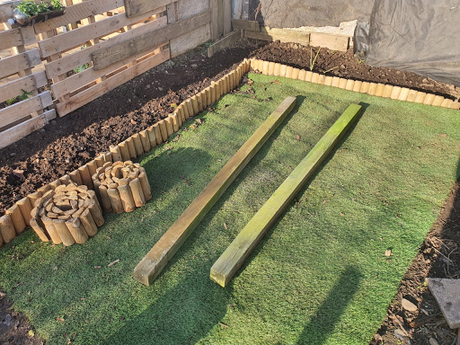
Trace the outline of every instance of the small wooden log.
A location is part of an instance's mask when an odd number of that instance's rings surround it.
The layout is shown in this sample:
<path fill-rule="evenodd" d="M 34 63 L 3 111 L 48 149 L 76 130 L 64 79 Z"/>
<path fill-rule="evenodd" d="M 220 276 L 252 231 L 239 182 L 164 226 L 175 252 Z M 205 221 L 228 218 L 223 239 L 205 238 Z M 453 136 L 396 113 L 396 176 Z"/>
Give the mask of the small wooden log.
<path fill-rule="evenodd" d="M 353 104 L 348 108 L 308 154 L 293 171 L 243 229 L 211 268 L 210 277 L 224 288 L 265 234 L 271 226 L 287 207 L 309 178 L 312 176 L 339 141 L 356 120 L 361 112 L 361 106 Z"/>
<path fill-rule="evenodd" d="M 139 134 L 144 152 L 148 152 L 151 150 L 151 146 L 150 141 L 147 130 L 142 130 L 144 131 L 139 132 Z"/>
<path fill-rule="evenodd" d="M 193 110 L 193 115 L 194 117 L 197 113 L 198 115 L 199 109 L 198 104 L 198 100 L 196 96 L 196 95 L 192 96 L 191 98 Z"/>
<path fill-rule="evenodd" d="M 171 117 L 169 115 L 168 117 L 164 119 L 166 126 L 167 134 L 168 138 L 174 133 L 173 126 L 173 121 Z"/>
<path fill-rule="evenodd" d="M 34 207 L 36 200 L 37 200 L 42 197 L 42 193 L 38 191 L 37 191 L 33 193 L 32 193 L 27 196 L 29 198 L 32 208 Z"/>
<path fill-rule="evenodd" d="M 108 213 L 112 212 L 112 208 L 109 195 L 108 194 L 107 187 L 106 187 L 102 185 L 99 188 L 99 189 L 101 200 L 100 200 L 103 211 Z"/>
<path fill-rule="evenodd" d="M 331 76 L 326 76 L 325 78 L 324 85 L 328 86 L 332 86 L 333 77 Z"/>
<path fill-rule="evenodd" d="M 151 190 L 149 182 L 146 174 L 145 171 L 141 171 L 141 172 L 138 177 L 144 194 L 145 200 L 148 201 L 152 198 Z"/>
<path fill-rule="evenodd" d="M 123 207 L 124 211 L 126 212 L 130 212 L 134 210 L 135 210 L 136 206 L 133 197 L 130 186 L 127 183 L 126 185 L 122 185 L 118 186 L 118 189 Z"/>
<path fill-rule="evenodd" d="M 91 237 L 97 234 L 97 226 L 91 214 L 89 209 L 85 209 L 81 214 L 79 217 L 79 219 L 84 228 L 85 231 L 88 236 Z"/>
<path fill-rule="evenodd" d="M 19 208 L 25 223 L 27 224 L 25 225 L 30 225 L 30 221 L 31 217 L 32 206 L 30 202 L 29 198 L 26 197 L 21 199 L 15 204 L 17 204 Z"/>
<path fill-rule="evenodd" d="M 353 89 L 352 91 L 356 92 L 360 92 L 362 85 L 362 81 L 356 80 L 354 83 Z"/>
<path fill-rule="evenodd" d="M 367 94 L 369 90 L 370 83 L 368 82 L 363 82 L 361 88 L 359 92 L 362 93 L 363 93 Z"/>
<path fill-rule="evenodd" d="M 352 91 L 354 87 L 355 81 L 351 79 L 348 79 L 346 83 L 345 89 L 349 91 Z"/>
<path fill-rule="evenodd" d="M 339 78 L 339 83 L 338 87 L 342 89 L 346 89 L 346 85 L 348 81 L 347 79 L 343 78 Z"/>
<path fill-rule="evenodd" d="M 90 211 L 92 217 L 98 227 L 102 226 L 103 225 L 105 221 L 103 217 L 101 209 L 97 202 L 97 199 L 93 199 L 88 207 Z"/>
<path fill-rule="evenodd" d="M 160 130 L 162 141 L 162 143 L 167 141 L 168 137 L 168 131 L 167 133 L 166 123 L 164 119 L 162 119 L 162 120 L 158 122 L 158 126 Z"/>
<path fill-rule="evenodd" d="M 144 154 L 144 151 L 139 133 L 137 133 L 132 136 L 136 152 L 136 157 L 138 157 Z"/>
<path fill-rule="evenodd" d="M 321 74 L 319 74 L 317 83 L 321 85 L 324 85 L 325 81 L 325 77 L 326 79 L 325 75 Z"/>
<path fill-rule="evenodd" d="M 411 89 L 410 88 L 406 101 L 411 102 L 415 102 L 418 92 L 418 91 Z"/>
<path fill-rule="evenodd" d="M 0 218 L 0 232 L 3 239 L 5 243 L 8 243 L 12 241 L 16 236 L 15 228 L 14 227 L 13 222 L 10 215 L 6 214 L 1 217 Z"/>
<path fill-rule="evenodd" d="M 262 64 L 262 74 L 269 75 L 269 62 L 267 61 L 263 61 Z"/>
<path fill-rule="evenodd" d="M 110 162 L 111 164 L 112 160 L 112 154 L 108 151 L 106 152 L 102 155 L 104 160 L 104 163 Z"/>
<path fill-rule="evenodd" d="M 216 102 L 218 98 L 217 96 L 217 92 L 215 91 L 217 91 L 216 84 L 213 80 L 211 83 L 211 104 L 212 104 Z"/>
<path fill-rule="evenodd" d="M 312 82 L 313 78 L 313 72 L 311 71 L 306 71 L 305 80 L 305 81 L 310 82 Z"/>
<path fill-rule="evenodd" d="M 25 230 L 26 224 L 22 214 L 17 204 L 14 204 L 13 206 L 8 209 L 7 209 L 5 213 L 10 215 L 16 234 L 20 234 L 21 233 Z"/>
<path fill-rule="evenodd" d="M 447 108 L 451 108 L 450 107 L 453 102 L 453 100 L 451 99 L 445 98 L 441 105 L 441 107 Z"/>
<path fill-rule="evenodd" d="M 280 70 L 279 75 L 280 77 L 284 77 L 286 76 L 286 72 L 287 66 L 283 64 L 280 65 Z"/>
<path fill-rule="evenodd" d="M 193 117 L 195 114 L 193 108 L 192 100 L 191 99 L 187 99 L 185 102 L 185 104 L 187 108 L 187 110 L 188 118 Z"/>
<path fill-rule="evenodd" d="M 391 94 L 393 93 L 393 86 L 388 84 L 384 86 L 382 97 L 387 98 L 391 98 Z"/>
<path fill-rule="evenodd" d="M 375 96 L 382 97 L 384 92 L 385 86 L 384 84 L 380 83 L 378 83 L 376 88 L 375 95 Z"/>
<path fill-rule="evenodd" d="M 51 240 L 54 244 L 58 244 L 62 243 L 62 240 L 54 225 L 54 223 L 52 219 L 46 216 L 42 216 L 41 219 L 44 225 L 44 227 L 49 236 Z"/>
<path fill-rule="evenodd" d="M 155 131 L 153 126 L 152 126 L 147 129 L 148 138 L 150 143 L 151 148 L 153 148 L 157 146 L 156 135 L 155 136 Z"/>
<path fill-rule="evenodd" d="M 89 162 L 88 161 L 87 165 L 90 175 L 91 176 L 95 174 L 96 173 L 97 165 L 97 164 L 95 160 L 93 160 Z"/>
<path fill-rule="evenodd" d="M 30 220 L 30 225 L 34 231 L 39 237 L 43 242 L 49 242 L 50 239 L 44 229 L 39 224 L 35 218 Z"/>
<path fill-rule="evenodd" d="M 120 150 L 119 146 L 110 146 L 109 150 L 110 150 L 112 157 L 112 161 L 114 162 L 119 161 L 123 161 L 122 155 Z"/>
<path fill-rule="evenodd" d="M 91 175 L 88 167 L 86 164 L 78 168 L 79 173 L 82 180 L 83 184 L 89 188 L 93 188 L 93 185 Z"/>
<path fill-rule="evenodd" d="M 339 87 L 340 79 L 339 77 L 335 76 L 332 78 L 332 82 L 331 86 L 339 88 L 337 87 Z"/>
<path fill-rule="evenodd" d="M 40 192 L 42 194 L 40 195 L 44 195 L 47 192 L 52 189 L 50 185 L 49 187 L 49 183 L 48 185 L 44 185 L 36 190 L 38 191 L 36 192 Z"/>
<path fill-rule="evenodd" d="M 84 227 L 81 222 L 78 218 L 72 218 L 65 222 L 65 223 L 69 231 L 77 244 L 81 244 L 85 243 L 88 239 L 88 235 L 85 230 Z"/>
<path fill-rule="evenodd" d="M 288 78 L 294 78 L 292 77 L 293 73 L 293 67 L 291 66 L 287 66 L 286 70 L 286 74 L 285 77 Z"/>
<path fill-rule="evenodd" d="M 391 99 L 399 99 L 399 96 L 401 92 L 402 88 L 398 86 L 394 86 L 392 92 L 390 96 Z"/>
<path fill-rule="evenodd" d="M 435 95 L 433 94 L 427 94 L 423 102 L 423 104 L 430 105 L 432 105 L 434 101 L 435 97 Z"/>
<path fill-rule="evenodd" d="M 174 113 L 170 116 L 172 120 L 173 130 L 174 133 L 178 131 L 180 127 L 180 119 L 177 113 Z"/>
<path fill-rule="evenodd" d="M 71 181 L 78 185 L 82 185 L 83 183 L 82 179 L 78 170 L 75 170 L 70 173 L 69 172 L 69 176 L 71 180 Z"/>
<path fill-rule="evenodd" d="M 415 100 L 416 103 L 424 103 L 424 99 L 426 98 L 427 94 L 424 92 L 417 92 Z"/>
<path fill-rule="evenodd" d="M 211 87 L 207 87 L 205 90 L 206 96 L 206 104 L 204 106 L 205 109 L 210 105 L 213 103 L 212 100 L 212 92 Z M 180 128 L 180 125 L 179 126 Z"/>
<path fill-rule="evenodd" d="M 137 158 L 136 148 L 135 146 L 133 137 L 130 137 L 125 140 L 125 141 L 128 147 L 129 155 L 131 159 L 133 159 Z"/>
<path fill-rule="evenodd" d="M 297 78 L 298 80 L 305 81 L 306 74 L 306 70 L 302 69 L 303 70 L 300 70 Z"/>
<path fill-rule="evenodd" d="M 129 184 L 130 189 L 131 187 L 131 191 L 136 207 L 140 207 L 145 205 L 146 202 L 144 194 L 139 178 L 134 178 Z"/>
<path fill-rule="evenodd" d="M 298 68 L 293 68 L 291 78 L 294 79 L 298 79 L 299 73 L 300 73 L 300 69 Z"/>
<path fill-rule="evenodd" d="M 62 183 L 60 184 L 65 186 L 71 183 L 72 182 L 70 178 L 69 174 L 67 174 L 65 175 L 60 177 L 59 180 Z"/>
<path fill-rule="evenodd" d="M 66 224 L 65 220 L 59 219 L 53 219 L 53 223 L 55 228 L 61 239 L 64 246 L 70 246 L 74 244 L 75 243 L 75 239 L 74 238 L 70 232 Z"/>
<path fill-rule="evenodd" d="M 102 167 L 104 163 L 104 159 L 102 155 L 101 155 L 97 157 L 96 156 L 95 160 L 97 167 Z"/>
<path fill-rule="evenodd" d="M 109 188 L 107 189 L 107 193 L 110 200 L 112 211 L 118 214 L 123 212 L 123 206 L 120 198 L 120 194 L 119 194 L 117 189 L 114 189 L 119 187 L 117 186 L 114 187 L 116 188 Z"/>
<path fill-rule="evenodd" d="M 368 92 L 369 95 L 375 95 L 376 93 L 377 87 L 377 83 L 369 83 L 369 87 Z"/>
<path fill-rule="evenodd" d="M 401 88 L 400 95 L 399 93 L 398 100 L 405 101 L 407 100 L 410 90 L 411 89 L 407 88 L 403 87 L 405 88 Z"/>
<path fill-rule="evenodd" d="M 200 113 L 205 107 L 206 98 L 205 100 L 205 94 L 202 90 L 197 96 L 198 106 Z"/>

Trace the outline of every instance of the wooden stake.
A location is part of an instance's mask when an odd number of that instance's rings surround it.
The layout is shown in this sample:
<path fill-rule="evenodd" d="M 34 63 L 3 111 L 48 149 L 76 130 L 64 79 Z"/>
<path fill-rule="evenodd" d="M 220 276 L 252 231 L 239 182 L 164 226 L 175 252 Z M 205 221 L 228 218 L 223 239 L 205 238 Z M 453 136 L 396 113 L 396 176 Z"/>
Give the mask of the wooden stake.
<path fill-rule="evenodd" d="M 46 216 L 42 216 L 41 219 L 48 234 L 54 244 L 58 244 L 62 243 L 62 240 L 54 225 L 54 224 L 53 220 Z"/>
<path fill-rule="evenodd" d="M 445 98 L 442 103 L 441 105 L 442 106 L 440 107 L 449 108 L 453 102 L 453 100 L 451 99 Z"/>
<path fill-rule="evenodd" d="M 84 229 L 88 236 L 92 237 L 93 236 L 97 233 L 97 226 L 91 214 L 89 209 L 85 209 L 80 216 L 79 219 L 84 228 Z"/>
<path fill-rule="evenodd" d="M 120 194 L 119 194 L 117 189 L 109 188 L 108 190 L 107 188 L 107 193 L 110 200 L 112 211 L 118 214 L 119 214 L 123 212 L 123 207 L 122 202 L 120 198 Z"/>
<path fill-rule="evenodd" d="M 427 94 L 423 102 L 423 104 L 430 105 L 432 105 L 434 101 L 435 97 L 435 95 L 433 94 Z"/>
<path fill-rule="evenodd" d="M 306 71 L 305 81 L 310 82 L 312 82 L 313 76 L 313 72 L 309 71 Z"/>
<path fill-rule="evenodd" d="M 195 115 L 193 109 L 193 107 L 191 99 L 187 99 L 185 102 L 187 112 L 185 113 L 187 114 L 186 119 L 187 119 L 194 116 Z"/>
<path fill-rule="evenodd" d="M 163 141 L 160 128 L 157 122 L 153 127 L 155 135 L 157 145 L 159 145 L 163 143 Z"/>
<path fill-rule="evenodd" d="M 194 96 L 192 96 L 191 99 L 193 110 L 193 115 L 194 117 L 197 113 L 198 115 L 199 110 L 198 105 L 198 101 L 196 95 Z"/>
<path fill-rule="evenodd" d="M 89 172 L 90 172 L 90 176 L 94 175 L 96 173 L 97 165 L 96 161 L 94 160 L 91 161 L 87 163 L 87 164 Z"/>
<path fill-rule="evenodd" d="M 393 86 L 388 84 L 384 86 L 382 97 L 386 98 L 390 98 L 392 93 L 393 93 Z"/>
<path fill-rule="evenodd" d="M 269 75 L 269 62 L 267 61 L 263 61 L 262 64 L 262 74 L 267 75 Z"/>
<path fill-rule="evenodd" d="M 107 189 L 108 188 L 102 185 L 99 188 L 99 189 L 101 200 L 100 200 L 103 211 L 108 213 L 112 212 L 112 208 L 110 200 Z"/>
<path fill-rule="evenodd" d="M 317 73 L 312 73 L 312 76 L 311 83 L 317 84 L 319 79 L 319 74 Z"/>
<path fill-rule="evenodd" d="M 119 161 L 123 161 L 122 154 L 121 156 L 120 148 L 117 146 L 110 146 L 110 151 L 112 155 L 112 161 L 114 162 Z"/>
<path fill-rule="evenodd" d="M 136 153 L 136 157 L 138 157 L 145 153 L 144 152 L 144 151 L 139 133 L 137 133 L 132 136 L 135 148 Z"/>
<path fill-rule="evenodd" d="M 133 159 L 137 158 L 137 155 L 135 146 L 133 137 L 132 136 L 128 138 L 125 141 L 128 147 L 129 155 L 131 159 Z"/>
<path fill-rule="evenodd" d="M 331 76 L 326 76 L 325 78 L 324 85 L 328 86 L 332 86 L 333 77 Z"/>
<path fill-rule="evenodd" d="M 171 117 L 169 116 L 163 120 L 165 120 L 165 121 L 167 133 L 167 137 L 171 136 L 174 132 L 173 127 L 173 121 Z"/>
<path fill-rule="evenodd" d="M 124 161 L 131 159 L 128 146 L 125 140 L 119 144 L 118 145 L 121 156 L 121 160 Z"/>
<path fill-rule="evenodd" d="M 203 109 L 203 93 L 201 92 L 196 95 L 196 96 L 198 108 L 198 112 L 201 112 Z"/>
<path fill-rule="evenodd" d="M 78 170 L 74 170 L 68 174 L 69 176 L 71 181 L 78 185 L 82 185 L 83 183 L 80 174 Z"/>
<path fill-rule="evenodd" d="M 211 104 L 215 103 L 217 100 L 218 99 L 217 94 L 217 89 L 216 84 L 213 80 L 211 83 Z"/>
<path fill-rule="evenodd" d="M 300 70 L 297 78 L 298 80 L 305 81 L 306 74 L 306 70 L 302 69 L 303 70 Z"/>
<path fill-rule="evenodd" d="M 42 195 L 42 193 L 38 191 L 33 193 L 32 193 L 27 196 L 29 199 L 30 203 L 32 207 L 33 208 L 35 204 L 36 200 L 38 200 Z"/>
<path fill-rule="evenodd" d="M 274 76 L 275 64 L 274 62 L 269 62 L 268 65 L 268 72 L 267 70 L 268 75 L 272 76 L 273 74 Z"/>
<path fill-rule="evenodd" d="M 339 88 L 337 87 L 339 87 L 340 79 L 339 77 L 334 76 L 332 79 L 332 84 L 331 86 Z"/>
<path fill-rule="evenodd" d="M 288 78 L 294 78 L 292 77 L 293 73 L 293 68 L 292 66 L 288 66 L 286 69 L 286 73 L 285 77 Z"/>
<path fill-rule="evenodd" d="M 370 84 L 369 82 L 363 82 L 361 88 L 359 92 L 362 93 L 368 93 Z"/>
<path fill-rule="evenodd" d="M 286 76 L 286 72 L 287 66 L 283 64 L 280 65 L 280 70 L 279 75 L 280 77 L 284 77 Z"/>
<path fill-rule="evenodd" d="M 89 169 L 87 165 L 84 165 L 79 168 L 78 169 L 79 174 L 84 185 L 91 189 L 93 186 L 92 180 Z"/>
<path fill-rule="evenodd" d="M 30 204 L 30 200 L 26 197 L 24 198 L 23 198 L 15 203 L 17 204 L 19 208 L 25 223 L 27 224 L 25 225 L 30 225 L 30 221 L 31 217 L 30 215 L 32 210 L 32 205 Z"/>
<path fill-rule="evenodd" d="M 102 226 L 104 224 L 105 220 L 104 220 L 100 206 L 98 204 L 97 199 L 93 199 L 92 201 L 88 207 L 90 211 L 92 217 L 98 227 Z"/>
<path fill-rule="evenodd" d="M 38 223 L 36 219 L 31 219 L 30 224 L 30 225 L 34 231 L 39 237 L 41 241 L 45 242 L 49 242 L 49 239 L 47 234 L 44 230 Z M 1 228 L 1 224 L 0 226 Z"/>
<path fill-rule="evenodd" d="M 5 243 L 9 243 L 10 242 L 15 238 L 16 234 L 12 219 L 10 215 L 6 214 L 1 217 L 0 218 L 0 232 L 3 239 Z"/>
<path fill-rule="evenodd" d="M 398 100 L 405 101 L 409 98 L 408 97 L 410 90 L 409 88 L 401 88 L 400 95 L 399 93 Z"/>
<path fill-rule="evenodd" d="M 173 131 L 174 133 L 178 131 L 180 127 L 180 122 L 179 124 L 180 118 L 177 113 L 174 113 L 170 116 L 172 120 Z"/>
<path fill-rule="evenodd" d="M 148 201 L 152 198 L 151 190 L 149 182 L 146 174 L 145 171 L 141 171 L 141 172 L 138 177 L 144 194 L 145 200 Z"/>
<path fill-rule="evenodd" d="M 247 164 L 286 117 L 293 109 L 296 103 L 296 98 L 292 97 L 288 97 L 256 131 L 227 163 L 222 169 L 176 221 L 135 268 L 134 273 L 135 278 L 143 284 L 150 285 L 194 229 Z"/>
<path fill-rule="evenodd" d="M 95 160 L 97 167 L 102 167 L 104 163 L 104 160 L 103 155 L 101 155 L 97 157 L 96 156 Z"/>
<path fill-rule="evenodd" d="M 74 244 L 75 240 L 71 233 L 66 225 L 65 221 L 61 219 L 54 219 L 53 222 L 55 228 L 61 239 L 64 246 L 70 246 Z"/>
<path fill-rule="evenodd" d="M 375 91 L 375 96 L 382 97 L 384 92 L 385 86 L 384 84 L 380 83 L 378 83 Z"/>
<path fill-rule="evenodd" d="M 164 119 L 162 119 L 162 120 L 158 122 L 158 126 L 161 134 L 162 142 L 162 143 L 167 141 L 168 137 L 168 131 L 167 133 L 166 123 Z"/>
<path fill-rule="evenodd" d="M 415 100 L 416 103 L 423 103 L 425 98 L 426 98 L 427 94 L 424 92 L 417 92 Z"/>
<path fill-rule="evenodd" d="M 346 83 L 345 89 L 351 91 L 353 90 L 355 82 L 354 80 L 348 79 Z"/>
<path fill-rule="evenodd" d="M 112 156 L 110 152 L 108 151 L 106 152 L 102 155 L 104 160 L 104 163 L 110 162 L 111 164 L 112 160 Z"/>
<path fill-rule="evenodd" d="M 376 93 L 377 87 L 377 83 L 369 83 L 369 87 L 368 92 L 369 95 L 375 95 Z"/>
<path fill-rule="evenodd" d="M 361 106 L 352 104 L 348 108 L 308 154 L 293 171 L 238 235 L 235 239 L 215 263 L 212 267 L 210 274 L 211 278 L 224 288 L 230 280 L 265 234 L 290 203 L 306 182 L 316 171 L 324 160 L 343 136 L 356 120 L 361 112 Z"/>
<path fill-rule="evenodd" d="M 344 78 L 339 78 L 339 83 L 338 87 L 342 89 L 346 89 L 346 85 L 348 80 Z"/>
<path fill-rule="evenodd" d="M 19 234 L 23 232 L 26 226 L 26 224 L 23 217 L 18 205 L 14 204 L 13 206 L 6 210 L 6 214 L 10 215 L 16 234 Z"/>
<path fill-rule="evenodd" d="M 362 85 L 362 81 L 361 81 L 358 80 L 354 82 L 353 90 L 352 91 L 356 92 L 360 92 Z"/>
<path fill-rule="evenodd" d="M 144 131 L 139 132 L 139 134 L 144 152 L 148 152 L 151 150 L 151 146 L 150 141 L 147 130 L 142 130 Z"/>
<path fill-rule="evenodd" d="M 390 96 L 391 99 L 399 99 L 399 96 L 401 92 L 402 88 L 398 86 L 394 86 L 392 92 Z"/>
<path fill-rule="evenodd" d="M 124 211 L 126 212 L 130 212 L 134 210 L 135 210 L 136 206 L 129 185 L 120 185 L 119 187 L 118 185 L 118 190 Z"/>
<path fill-rule="evenodd" d="M 139 178 L 136 178 L 131 181 L 130 180 L 129 186 L 131 190 L 136 207 L 140 207 L 145 205 L 146 202 L 143 190 L 139 180 Z"/>

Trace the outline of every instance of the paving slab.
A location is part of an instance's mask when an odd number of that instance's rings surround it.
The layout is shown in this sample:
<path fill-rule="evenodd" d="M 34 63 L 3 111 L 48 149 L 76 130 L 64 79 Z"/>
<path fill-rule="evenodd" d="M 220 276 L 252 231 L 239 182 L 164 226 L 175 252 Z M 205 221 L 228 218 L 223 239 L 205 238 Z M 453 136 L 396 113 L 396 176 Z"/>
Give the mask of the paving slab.
<path fill-rule="evenodd" d="M 451 329 L 460 328 L 460 279 L 427 278 L 426 280 L 429 288 L 431 292 L 435 298 L 440 307 L 443 314 L 448 324 Z"/>

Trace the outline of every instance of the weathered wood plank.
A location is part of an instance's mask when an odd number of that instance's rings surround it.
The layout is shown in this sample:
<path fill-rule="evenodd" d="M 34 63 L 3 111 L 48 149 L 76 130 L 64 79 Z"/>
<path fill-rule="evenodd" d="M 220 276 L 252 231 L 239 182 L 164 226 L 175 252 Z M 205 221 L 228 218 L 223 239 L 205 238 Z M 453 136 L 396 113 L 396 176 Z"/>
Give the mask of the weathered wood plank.
<path fill-rule="evenodd" d="M 218 0 L 210 0 L 211 20 L 211 39 L 212 41 L 216 41 L 219 37 L 219 22 L 218 24 L 219 9 Z"/>
<path fill-rule="evenodd" d="M 142 15 L 157 8 L 165 6 L 172 4 L 175 0 L 152 0 L 148 1 L 142 0 L 124 0 L 125 9 L 127 17 L 132 17 Z"/>
<path fill-rule="evenodd" d="M 128 31 L 128 32 L 113 37 L 106 41 L 103 41 L 95 45 L 65 56 L 55 61 L 50 62 L 45 65 L 45 68 L 49 77 L 54 79 L 63 74 L 76 68 L 92 61 L 92 57 L 91 54 L 98 51 L 123 42 L 129 41 L 135 37 L 150 32 L 152 32 L 167 25 L 167 19 L 165 16 L 160 18 Z"/>
<path fill-rule="evenodd" d="M 271 29 L 267 27 L 261 27 L 260 31 L 249 31 L 245 30 L 244 33 L 245 37 L 255 39 L 270 41 L 278 40 L 282 42 L 291 42 L 298 43 L 304 45 L 310 45 L 310 33 L 293 30 L 285 29 L 276 29 L 278 28 Z"/>
<path fill-rule="evenodd" d="M 9 48 L 18 46 L 23 44 L 22 37 L 19 29 L 11 29 L 13 30 L 8 30 L 0 32 L 0 50 L 8 49 Z"/>
<path fill-rule="evenodd" d="M 349 46 L 349 42 L 350 38 L 346 36 L 337 35 L 326 33 L 311 32 L 310 37 L 310 45 L 317 47 L 324 47 L 328 48 L 332 50 L 343 51 L 347 51 Z"/>
<path fill-rule="evenodd" d="M 36 117 L 30 119 L 13 127 L 1 132 L 0 135 L 0 149 L 1 149 L 12 144 L 33 132 L 41 128 L 48 122 L 50 118 L 56 118 L 55 111 L 54 109 L 46 112 Z"/>
<path fill-rule="evenodd" d="M 260 25 L 258 21 L 247 20 L 237 19 L 232 19 L 232 23 L 234 31 L 235 30 L 241 30 L 256 31 L 260 31 Z"/>
<path fill-rule="evenodd" d="M 352 104 L 347 109 L 307 155 L 293 171 L 243 229 L 215 263 L 212 267 L 210 273 L 210 278 L 224 288 L 265 234 L 304 185 L 308 179 L 312 176 L 335 146 L 358 117 L 361 112 L 361 106 Z"/>
<path fill-rule="evenodd" d="M 137 280 L 145 285 L 150 285 L 190 234 L 225 191 L 280 124 L 293 109 L 297 100 L 293 97 L 288 97 L 268 118 L 256 131 L 227 163 L 190 205 L 134 269 L 134 275 Z"/>
<path fill-rule="evenodd" d="M 139 58 L 146 55 L 146 52 L 142 52 L 128 58 L 122 60 L 105 68 L 100 70 L 96 70 L 92 67 L 88 68 L 81 72 L 73 75 L 61 81 L 58 81 L 51 86 L 53 93 L 55 98 L 59 98 L 76 90 L 94 81 L 98 78 L 100 78 L 113 72 L 127 64 L 134 61 Z M 155 50 L 163 47 L 168 43 L 164 43 L 158 47 L 155 47 Z"/>
<path fill-rule="evenodd" d="M 236 43 L 237 41 L 241 39 L 241 31 L 234 31 L 223 38 L 217 41 L 208 48 L 208 57 L 212 57 L 217 51 L 230 47 Z"/>
<path fill-rule="evenodd" d="M 131 67 L 107 79 L 84 91 L 79 93 L 73 97 L 71 97 L 64 103 L 58 103 L 56 107 L 59 116 L 61 117 L 99 97 L 109 91 L 139 75 L 169 59 L 170 57 L 168 49 L 160 51 L 160 53 L 143 61 L 138 63 Z"/>
<path fill-rule="evenodd" d="M 50 93 L 51 92 L 47 91 L 36 96 L 23 101 L 19 102 L 8 107 L 0 110 L 0 128 L 8 125 L 22 118 L 27 116 L 32 113 L 42 110 L 46 107 L 52 105 L 52 98 Z"/>
<path fill-rule="evenodd" d="M 22 90 L 28 92 L 32 92 L 40 87 L 45 86 L 48 82 L 45 71 L 41 71 L 21 78 L 2 85 L 0 87 L 0 102 L 6 101 L 22 94 Z"/>
<path fill-rule="evenodd" d="M 223 34 L 225 35 L 231 32 L 232 30 L 232 24 L 231 20 L 232 14 L 231 15 L 232 0 L 222 0 L 223 1 L 223 5 L 224 25 L 224 32 Z"/>
<path fill-rule="evenodd" d="M 36 34 L 49 31 L 58 27 L 77 22 L 85 18 L 106 12 L 124 6 L 123 0 L 92 0 L 83 2 L 70 6 L 66 7 L 66 13 L 62 16 L 51 19 L 45 22 L 36 24 L 34 27 Z"/>
<path fill-rule="evenodd" d="M 0 79 L 7 76 L 12 75 L 22 70 L 28 69 L 40 64 L 41 62 L 40 55 L 38 49 L 34 49 L 9 57 L 0 60 Z"/>
<path fill-rule="evenodd" d="M 163 28 L 159 29 L 154 32 L 149 32 L 131 40 L 114 45 L 106 49 L 98 51 L 92 54 L 94 70 L 102 69 L 110 65 L 135 54 L 157 46 L 164 42 L 180 36 L 194 29 L 210 22 L 211 18 L 211 12 L 208 10 L 196 16 L 170 24 Z"/>
<path fill-rule="evenodd" d="M 122 13 L 79 28 L 53 37 L 39 42 L 39 46 L 42 57 L 47 57 L 57 53 L 65 51 L 84 44 L 92 39 L 104 36 L 119 30 L 124 27 L 138 22 L 142 18 L 138 17 L 127 18 L 125 14 Z M 146 14 L 146 16 L 152 16 L 162 11 L 162 9 L 157 9 Z"/>

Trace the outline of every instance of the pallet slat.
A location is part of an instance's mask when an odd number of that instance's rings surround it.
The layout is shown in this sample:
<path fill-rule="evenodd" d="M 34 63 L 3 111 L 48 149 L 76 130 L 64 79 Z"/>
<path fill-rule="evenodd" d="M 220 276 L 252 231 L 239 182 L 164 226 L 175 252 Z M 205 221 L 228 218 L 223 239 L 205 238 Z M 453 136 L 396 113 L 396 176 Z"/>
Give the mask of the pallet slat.
<path fill-rule="evenodd" d="M 52 98 L 50 93 L 51 92 L 47 91 L 43 93 L 36 96 L 23 101 L 17 103 L 1 110 L 0 111 L 0 127 L 6 126 L 22 118 L 27 116 L 32 113 L 42 110 L 48 106 L 52 105 Z"/>
<path fill-rule="evenodd" d="M 119 30 L 124 27 L 135 23 L 142 19 L 138 17 L 130 18 L 126 17 L 125 12 L 102 20 L 50 38 L 39 42 L 38 43 L 42 57 L 48 57 L 57 53 L 69 50 L 70 49 L 84 44 L 92 39 L 104 36 Z M 152 16 L 162 11 L 162 9 L 157 9 L 157 10 L 146 13 L 145 16 Z"/>
<path fill-rule="evenodd" d="M 41 87 L 46 85 L 48 82 L 45 71 L 41 71 L 24 77 L 2 85 L 0 87 L 0 103 L 10 99 L 22 94 L 22 90 L 29 92 L 33 91 Z"/>
<path fill-rule="evenodd" d="M 100 50 L 92 54 L 92 58 L 95 70 L 103 69 L 104 68 L 123 59 L 127 58 L 134 54 L 138 53 L 159 45 L 164 42 L 180 36 L 196 28 L 204 25 L 210 22 L 211 18 L 211 11 L 209 10 L 196 16 L 170 24 L 163 28 L 159 29 L 154 32 L 149 32 L 131 40 L 120 43 L 103 50 Z"/>
<path fill-rule="evenodd" d="M 41 64 L 40 54 L 38 49 L 34 49 L 9 57 L 0 60 L 0 78 L 6 77 L 10 75 L 14 74 L 22 70 L 25 70 Z"/>
<path fill-rule="evenodd" d="M 148 1 L 142 0 L 124 0 L 126 15 L 130 17 L 138 16 L 153 10 L 159 7 L 166 6 L 173 3 L 176 0 L 152 0 Z"/>
<path fill-rule="evenodd" d="M 56 78 L 61 75 L 76 68 L 92 61 L 91 54 L 99 50 L 107 48 L 113 45 L 128 41 L 135 37 L 155 30 L 163 27 L 167 25 L 167 17 L 161 17 L 161 18 L 131 30 L 126 33 L 113 37 L 106 41 L 104 41 L 71 54 L 64 56 L 57 60 L 47 63 L 45 67 L 49 78 Z"/>

